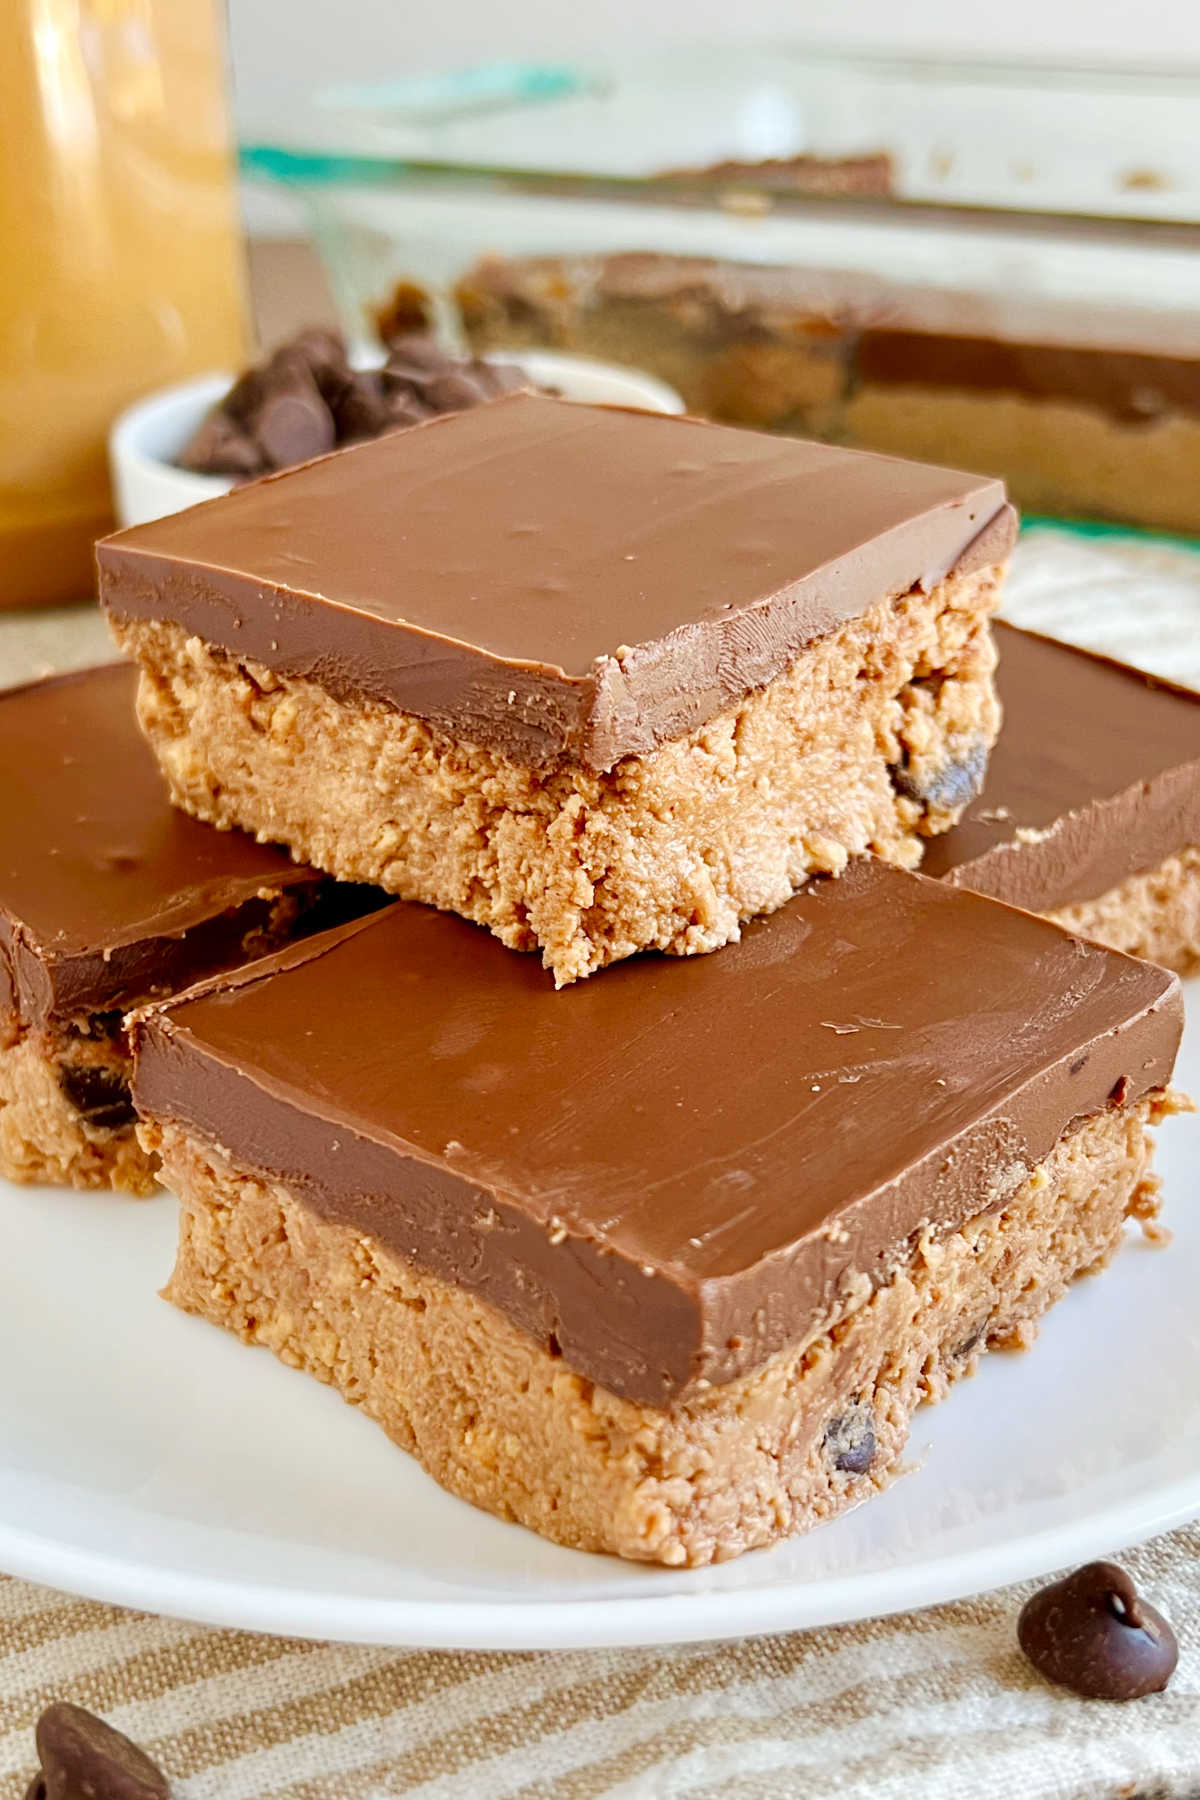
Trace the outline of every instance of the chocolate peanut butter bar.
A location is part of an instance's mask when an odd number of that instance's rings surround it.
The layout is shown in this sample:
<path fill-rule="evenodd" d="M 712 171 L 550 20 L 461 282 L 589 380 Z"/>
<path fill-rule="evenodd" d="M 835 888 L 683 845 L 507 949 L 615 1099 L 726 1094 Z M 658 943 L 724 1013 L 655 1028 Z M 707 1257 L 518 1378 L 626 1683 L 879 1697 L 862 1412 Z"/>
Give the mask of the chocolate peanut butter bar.
<path fill-rule="evenodd" d="M 1050 917 L 1082 936 L 1187 973 L 1200 964 L 1200 695 L 1102 657 L 1000 623 L 995 629 L 1000 658 L 998 680 L 1005 725 L 990 759 L 985 789 L 950 832 L 930 843 L 924 872 Z"/>
<path fill-rule="evenodd" d="M 817 881 L 714 958 L 642 959 L 557 995 L 542 971 L 451 916 L 401 905 L 135 1018 L 135 1099 L 183 1212 L 170 1298 L 341 1389 L 450 1490 L 566 1544 L 676 1565 L 725 1558 L 810 1525 L 873 1493 L 895 1468 L 915 1406 L 938 1397 L 993 1344 L 1021 1341 L 1069 1282 L 1113 1253 L 1127 1218 L 1155 1212 L 1149 1129 L 1161 1112 L 1182 1023 L 1178 980 L 1167 971 L 1085 944 L 1027 913 L 863 858 L 838 881 Z"/>
<path fill-rule="evenodd" d="M 344 888 L 241 834 L 216 832 L 170 807 L 159 771 L 135 724 L 136 670 L 113 664 L 0 693 L 0 989 L 0 1172 L 10 1179 L 149 1193 L 155 1185 L 155 1160 L 136 1142 L 123 1012 L 374 905 L 374 892 Z"/>
<path fill-rule="evenodd" d="M 552 344 L 653 370 L 676 387 L 695 414 L 991 472 L 1005 479 L 1015 502 L 1033 511 L 1120 519 L 1186 533 L 1200 531 L 1200 327 L 1196 315 L 1114 305 L 931 288 L 884 280 L 854 271 L 759 266 L 694 257 L 633 253 L 621 255 L 486 259 L 463 276 L 456 293 L 468 336 L 479 349 Z"/>
<path fill-rule="evenodd" d="M 999 482 L 647 413 L 520 395 L 359 446 L 100 544 L 100 587 L 118 640 L 141 664 L 140 718 L 178 804 L 204 819 L 253 830 L 328 870 L 478 920 L 514 949 L 539 949 L 562 984 L 647 947 L 688 955 L 736 939 L 742 919 L 777 908 L 804 879 L 866 851 L 912 865 L 927 834 L 947 829 L 978 787 L 997 727 L 989 624 L 1016 526 Z"/>

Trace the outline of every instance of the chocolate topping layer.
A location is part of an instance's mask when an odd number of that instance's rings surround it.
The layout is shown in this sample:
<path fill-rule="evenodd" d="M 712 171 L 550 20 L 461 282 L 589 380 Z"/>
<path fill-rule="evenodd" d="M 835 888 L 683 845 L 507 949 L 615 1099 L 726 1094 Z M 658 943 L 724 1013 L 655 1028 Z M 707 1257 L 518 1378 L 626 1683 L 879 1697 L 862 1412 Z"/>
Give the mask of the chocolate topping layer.
<path fill-rule="evenodd" d="M 1154 868 L 1168 856 L 1200 841 L 1200 696 L 1109 660 L 1007 625 L 994 627 L 1000 655 L 998 682 L 1005 726 L 990 758 L 983 792 L 950 832 L 928 841 L 921 867 L 924 872 L 1037 912 L 1099 897 L 1131 875 Z"/>
<path fill-rule="evenodd" d="M 134 720 L 137 669 L 114 663 L 0 693 L 0 767 L 9 772 L 0 789 L 0 1007 L 28 1023 L 121 1007 L 172 990 L 241 958 L 241 941 L 258 923 L 267 924 L 273 902 L 284 892 L 312 897 L 329 879 L 240 833 L 218 832 L 183 815 L 168 803 L 160 772 Z"/>
<path fill-rule="evenodd" d="M 1042 920 L 866 860 L 835 881 L 816 883 L 718 955 L 636 960 L 559 994 L 535 965 L 456 918 L 405 904 L 137 1018 L 135 1092 L 139 1111 L 223 1146 L 238 1165 L 283 1182 L 321 1217 L 348 1223 L 404 1257 L 487 1298 L 579 1373 L 640 1402 L 664 1405 L 703 1382 L 725 1383 L 801 1337 L 831 1304 L 850 1271 L 883 1281 L 924 1224 L 941 1233 L 1004 1199 L 1074 1122 L 1167 1082 L 1182 1026 L 1178 980 L 1165 971 L 1075 940 Z"/>
<path fill-rule="evenodd" d="M 1171 410 L 1200 414 L 1200 328 L 1195 314 L 1007 293 L 1002 296 L 888 281 L 857 271 L 744 264 L 704 258 L 633 252 L 601 258 L 567 257 L 486 260 L 464 276 L 458 292 L 468 325 L 482 298 L 510 308 L 515 318 L 528 317 L 530 306 L 550 318 L 615 304 L 677 310 L 688 329 L 708 336 L 714 343 L 805 335 L 840 344 L 848 393 L 859 383 L 1002 391 L 1087 404 L 1127 421 L 1146 421 Z"/>
<path fill-rule="evenodd" d="M 981 533 L 990 558 L 1016 534 L 1001 482 L 903 461 L 669 417 L 521 394 L 341 452 L 99 544 L 101 596 L 114 616 L 170 620 L 215 646 L 287 674 L 313 678 L 340 699 L 378 700 L 441 725 L 458 737 L 538 765 L 566 757 L 599 769 L 685 733 L 782 672 L 808 643 L 885 598 L 974 566 Z"/>

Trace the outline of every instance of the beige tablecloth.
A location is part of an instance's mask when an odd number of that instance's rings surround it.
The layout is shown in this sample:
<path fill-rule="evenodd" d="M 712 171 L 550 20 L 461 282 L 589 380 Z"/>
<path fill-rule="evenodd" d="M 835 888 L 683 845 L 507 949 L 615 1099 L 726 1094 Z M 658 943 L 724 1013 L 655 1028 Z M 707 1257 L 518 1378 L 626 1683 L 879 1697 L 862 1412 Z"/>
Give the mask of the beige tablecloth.
<path fill-rule="evenodd" d="M 1165 1537 L 1121 1558 L 1178 1630 L 1182 1660 L 1169 1692 L 1125 1706 L 1080 1701 L 1039 1681 L 1017 1651 L 1013 1627 L 1025 1588 L 894 1620 L 695 1649 L 516 1655 L 409 1653 L 292 1643 L 129 1614 L 0 1578 L 0 1800 L 20 1800 L 34 1765 L 32 1723 L 49 1700 L 66 1696 L 101 1713 L 147 1747 L 171 1774 L 180 1800 L 363 1800 L 409 1794 L 440 1800 L 619 1800 L 701 1796 L 799 1800 L 836 1795 L 895 1800 L 1195 1800 L 1200 1796 L 1200 1527 Z M 1069 635 L 1200 686 L 1200 560 L 1168 547 L 1041 536 L 1021 545 L 1008 609 L 1018 622 Z M 109 654 L 94 613 L 0 620 L 0 683 Z"/>
<path fill-rule="evenodd" d="M 816 1800 L 835 1795 L 896 1800 L 1152 1800 L 1200 1795 L 1200 1530 L 1192 1528 L 1122 1558 L 1178 1629 L 1184 1654 L 1167 1693 L 1123 1706 L 1078 1700 L 1039 1681 L 1016 1649 L 1013 1627 L 1023 1588 L 897 1620 L 694 1649 L 540 1654 L 413 1653 L 308 1645 L 197 1628 L 80 1602 L 20 1583 L 0 1581 L 0 1798 L 19 1800 L 32 1767 L 32 1722 L 49 1699 L 67 1696 L 101 1713 L 143 1744 L 170 1773 L 183 1800 L 365 1800 L 402 1794 L 440 1800 L 657 1800 L 661 1797 Z"/>

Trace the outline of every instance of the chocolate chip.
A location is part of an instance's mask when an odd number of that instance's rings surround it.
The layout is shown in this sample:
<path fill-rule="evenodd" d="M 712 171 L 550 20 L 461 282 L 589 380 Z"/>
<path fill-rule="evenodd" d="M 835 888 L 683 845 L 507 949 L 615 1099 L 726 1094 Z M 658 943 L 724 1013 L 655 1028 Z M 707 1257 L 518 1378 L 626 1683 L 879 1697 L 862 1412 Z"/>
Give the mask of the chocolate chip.
<path fill-rule="evenodd" d="M 277 467 L 285 467 L 308 460 L 332 450 L 337 442 L 333 417 L 309 376 L 307 389 L 298 384 L 294 389 L 273 394 L 266 399 L 255 422 L 255 437 L 266 457 Z"/>
<path fill-rule="evenodd" d="M 269 359 L 239 377 L 219 407 L 204 421 L 177 460 L 189 469 L 244 478 L 307 461 L 342 444 L 362 441 L 443 413 L 473 407 L 508 392 L 537 386 L 517 367 L 455 356 L 425 331 L 396 337 L 383 370 L 354 371 L 346 358 L 345 344 L 337 333 L 314 326 L 278 348 Z"/>
<path fill-rule="evenodd" d="M 339 442 L 348 442 L 377 436 L 399 421 L 394 419 L 389 396 L 385 393 L 380 375 L 374 371 L 363 371 L 351 375 L 329 402 Z"/>
<path fill-rule="evenodd" d="M 47 1792 L 44 1777 L 40 1774 L 34 1777 L 26 1791 L 25 1800 L 47 1800 Z"/>
<path fill-rule="evenodd" d="M 1170 1626 L 1150 1603 L 1140 1599 L 1129 1576 L 1116 1564 L 1099 1560 L 1040 1590 L 1025 1605 L 1018 1620 L 1018 1639 L 1024 1653 L 1042 1676 L 1085 1697 L 1126 1701 L 1165 1689 L 1178 1661 L 1177 1641 Z"/>
<path fill-rule="evenodd" d="M 446 368 L 425 380 L 419 390 L 422 398 L 438 412 L 450 412 L 471 408 L 493 397 L 486 380 L 467 366 Z"/>
<path fill-rule="evenodd" d="M 434 410 L 425 404 L 416 393 L 410 390 L 399 389 L 388 394 L 389 420 L 389 429 L 420 423 L 434 416 Z"/>
<path fill-rule="evenodd" d="M 387 367 L 398 372 L 407 371 L 438 373 L 454 361 L 444 346 L 431 334 L 418 332 L 392 337 L 388 343 L 389 353 Z"/>
<path fill-rule="evenodd" d="M 42 1766 L 41 1787 L 45 1800 L 168 1800 L 169 1790 L 165 1775 L 131 1740 L 96 1716 L 73 1704 L 61 1702 L 51 1705 L 40 1717 L 36 1729 L 37 1752 Z M 37 1781 L 30 1795 L 37 1792 Z"/>
<path fill-rule="evenodd" d="M 248 427 L 254 418 L 267 392 L 267 372 L 269 364 L 245 370 L 235 381 L 221 402 L 219 410 L 235 422 Z"/>
<path fill-rule="evenodd" d="M 58 1077 L 60 1089 L 74 1109 L 86 1123 L 100 1129 L 118 1130 L 132 1124 L 136 1117 L 128 1082 L 121 1073 L 108 1067 L 86 1064 L 61 1068 Z"/>
<path fill-rule="evenodd" d="M 535 385 L 528 374 L 516 365 L 504 363 L 490 363 L 481 365 L 487 369 L 489 385 L 497 396 L 507 393 L 533 389 Z"/>
<path fill-rule="evenodd" d="M 855 1402 L 847 1411 L 831 1421 L 825 1431 L 824 1442 L 826 1454 L 835 1469 L 845 1474 L 858 1475 L 866 1473 L 872 1466 L 877 1449 L 872 1411 L 866 1405 Z"/>
<path fill-rule="evenodd" d="M 309 327 L 298 334 L 284 350 L 304 363 L 323 395 L 328 398 L 327 386 L 334 392 L 350 372 L 345 343 L 339 333 L 326 327 Z"/>
<path fill-rule="evenodd" d="M 891 771 L 893 783 L 899 792 L 925 805 L 954 809 L 966 804 L 981 792 L 986 772 L 988 752 L 986 746 L 979 744 L 963 757 L 948 760 L 929 773 L 918 778 L 906 765 L 895 765 Z"/>
<path fill-rule="evenodd" d="M 262 451 L 245 429 L 233 418 L 219 410 L 211 413 L 204 419 L 178 457 L 179 466 L 197 472 L 247 478 L 262 472 L 265 466 Z"/>

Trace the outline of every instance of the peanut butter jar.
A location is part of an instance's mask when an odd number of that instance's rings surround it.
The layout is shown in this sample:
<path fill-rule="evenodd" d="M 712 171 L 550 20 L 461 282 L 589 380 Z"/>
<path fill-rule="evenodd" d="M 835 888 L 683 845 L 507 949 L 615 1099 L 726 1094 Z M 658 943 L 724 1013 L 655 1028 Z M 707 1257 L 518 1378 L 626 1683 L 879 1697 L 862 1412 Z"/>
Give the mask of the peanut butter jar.
<path fill-rule="evenodd" d="M 66 602 L 90 596 L 92 543 L 112 522 L 104 445 L 108 425 L 129 400 L 192 372 L 235 366 L 246 350 L 244 274 L 226 96 L 226 55 L 222 11 L 211 0 L 11 0 L 0 62 L 0 218 L 0 607 Z"/>

